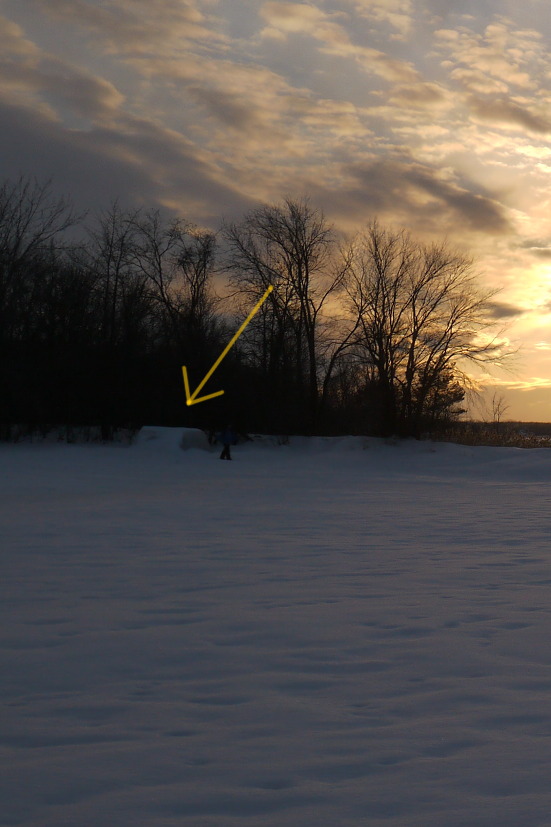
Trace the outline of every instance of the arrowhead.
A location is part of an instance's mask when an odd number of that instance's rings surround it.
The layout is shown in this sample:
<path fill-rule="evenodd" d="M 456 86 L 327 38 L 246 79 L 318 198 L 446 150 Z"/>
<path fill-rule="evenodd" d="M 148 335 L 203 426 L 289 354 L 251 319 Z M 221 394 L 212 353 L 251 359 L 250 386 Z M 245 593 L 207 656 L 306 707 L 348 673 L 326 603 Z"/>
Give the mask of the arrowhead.
<path fill-rule="evenodd" d="M 188 406 L 199 403 L 218 396 L 222 395 L 225 391 L 220 391 L 197 398 L 196 397 L 221 362 L 247 326 L 260 307 L 274 288 L 270 285 L 262 297 L 257 303 L 211 368 L 197 387 L 193 394 L 190 394 L 189 384 L 186 367 L 182 366 L 186 397 L 186 403 Z"/>
<path fill-rule="evenodd" d="M 190 394 L 189 382 L 186 367 L 182 365 L 183 376 L 186 398 L 186 404 L 190 406 L 224 394 L 223 390 L 197 398 L 196 395 L 206 381 L 201 382 L 193 394 Z"/>

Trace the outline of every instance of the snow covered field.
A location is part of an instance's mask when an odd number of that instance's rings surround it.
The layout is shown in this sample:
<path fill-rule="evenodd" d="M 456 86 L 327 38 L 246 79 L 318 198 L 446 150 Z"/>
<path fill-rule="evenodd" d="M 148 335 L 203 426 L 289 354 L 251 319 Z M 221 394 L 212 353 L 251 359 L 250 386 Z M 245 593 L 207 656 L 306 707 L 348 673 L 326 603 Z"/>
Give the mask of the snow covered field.
<path fill-rule="evenodd" d="M 388 444 L 360 438 L 292 440 L 290 445 L 248 444 L 234 448 L 235 462 L 221 462 L 196 433 L 184 433 L 189 450 L 181 450 L 179 429 L 144 429 L 136 445 L 0 445 L 1 629 L 0 824 L 33 827 L 287 827 L 532 827 L 551 824 L 551 451 L 473 448 L 429 443 Z"/>

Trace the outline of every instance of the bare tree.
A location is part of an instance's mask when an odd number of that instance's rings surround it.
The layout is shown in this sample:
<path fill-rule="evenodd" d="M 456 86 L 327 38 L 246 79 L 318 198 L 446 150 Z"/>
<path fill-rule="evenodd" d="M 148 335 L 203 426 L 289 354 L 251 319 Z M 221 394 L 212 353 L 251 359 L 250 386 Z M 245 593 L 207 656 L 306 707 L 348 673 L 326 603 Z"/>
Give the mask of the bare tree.
<path fill-rule="evenodd" d="M 382 432 L 417 434 L 429 406 L 435 407 L 435 391 L 467 383 L 466 368 L 469 363 L 500 364 L 508 355 L 488 313 L 488 303 L 496 291 L 479 291 L 471 260 L 452 250 L 445 244 L 421 245 L 406 233 L 386 230 L 374 222 L 353 242 L 348 289 L 350 307 L 358 322 L 356 346 L 369 360 L 376 370 Z"/>
<path fill-rule="evenodd" d="M 130 321 L 127 305 L 134 305 L 137 293 L 143 297 L 145 278 L 135 265 L 136 235 L 134 223 L 140 211 L 126 211 L 121 208 L 117 200 L 111 206 L 96 217 L 96 222 L 88 231 L 89 239 L 85 249 L 86 263 L 94 278 L 96 295 L 99 307 L 99 340 L 111 350 L 125 337 L 124 322 Z"/>
<path fill-rule="evenodd" d="M 407 315 L 409 302 L 407 294 L 408 273 L 411 268 L 412 251 L 405 233 L 389 234 L 375 223 L 352 242 L 350 254 L 350 272 L 347 288 L 352 313 L 357 319 L 356 349 L 375 369 L 380 417 L 386 424 L 386 429 L 390 433 L 396 432 L 398 419 L 397 376 L 403 371 L 408 333 Z"/>
<path fill-rule="evenodd" d="M 31 269 L 39 262 L 52 258 L 52 250 L 59 253 L 65 232 L 80 220 L 66 199 L 55 195 L 50 182 L 41 183 L 28 177 L 21 177 L 15 181 L 4 181 L 0 186 L 0 337 L 5 339 L 16 331 L 28 303 L 29 293 L 32 289 L 31 283 Z"/>
<path fill-rule="evenodd" d="M 77 223 L 82 218 L 75 214 L 68 200 L 55 195 L 50 181 L 42 183 L 27 177 L 20 177 L 16 182 L 4 181 L 0 186 L 0 253 L 2 266 L 16 267 L 20 262 L 25 262 L 48 251 L 53 241 L 58 240 L 62 233 Z"/>
<path fill-rule="evenodd" d="M 214 312 L 217 301 L 213 289 L 213 279 L 215 271 L 216 247 L 216 237 L 214 233 L 203 231 L 190 227 L 183 238 L 178 255 L 177 262 L 179 270 L 178 279 L 180 302 L 184 312 L 188 328 L 193 334 L 200 333 L 206 333 L 212 328 Z"/>
<path fill-rule="evenodd" d="M 183 237 L 188 225 L 178 219 L 164 221 L 159 210 L 152 210 L 145 213 L 139 212 L 131 223 L 135 238 L 133 256 L 134 264 L 146 279 L 152 298 L 168 319 L 174 335 L 178 328 L 179 300 L 174 288 Z"/>
<path fill-rule="evenodd" d="M 192 224 L 179 218 L 164 220 L 158 209 L 136 216 L 133 222 L 135 236 L 134 257 L 135 265 L 143 275 L 148 283 L 151 295 L 163 315 L 172 341 L 184 348 L 188 348 L 192 342 L 196 345 L 198 339 L 206 339 L 211 331 L 215 301 L 213 289 L 213 278 L 215 265 L 216 241 L 214 234 L 199 230 Z"/>
<path fill-rule="evenodd" d="M 505 397 L 501 394 L 494 392 L 492 396 L 491 405 L 491 413 L 493 425 L 497 433 L 499 433 L 501 429 L 501 424 L 504 416 L 510 407 L 507 403 Z"/>
<path fill-rule="evenodd" d="M 264 206 L 249 213 L 241 223 L 224 227 L 230 252 L 228 264 L 231 282 L 239 295 L 247 297 L 248 304 L 260 297 L 271 283 L 275 288 L 249 330 L 249 337 L 256 335 L 253 347 L 272 382 L 279 386 L 286 382 L 295 386 L 298 392 L 306 401 L 310 428 L 315 429 L 323 393 L 323 386 L 336 361 L 328 339 L 324 335 L 324 328 L 328 320 L 326 309 L 329 298 L 337 294 L 343 286 L 346 269 L 335 255 L 335 238 L 321 211 L 311 206 L 307 200 L 286 199 L 281 205 Z M 323 363 L 326 375 L 321 375 Z"/>

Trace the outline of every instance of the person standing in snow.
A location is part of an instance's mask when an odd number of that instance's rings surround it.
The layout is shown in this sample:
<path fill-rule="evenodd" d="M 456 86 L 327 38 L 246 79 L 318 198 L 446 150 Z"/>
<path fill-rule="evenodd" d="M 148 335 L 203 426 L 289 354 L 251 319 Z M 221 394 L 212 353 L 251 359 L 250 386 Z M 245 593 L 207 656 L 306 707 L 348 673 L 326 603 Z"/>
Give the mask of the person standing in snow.
<path fill-rule="evenodd" d="M 231 460 L 230 446 L 236 444 L 237 440 L 236 435 L 233 430 L 231 425 L 227 425 L 224 430 L 220 433 L 219 438 L 223 445 L 223 449 L 220 456 L 220 459 L 224 459 Z"/>

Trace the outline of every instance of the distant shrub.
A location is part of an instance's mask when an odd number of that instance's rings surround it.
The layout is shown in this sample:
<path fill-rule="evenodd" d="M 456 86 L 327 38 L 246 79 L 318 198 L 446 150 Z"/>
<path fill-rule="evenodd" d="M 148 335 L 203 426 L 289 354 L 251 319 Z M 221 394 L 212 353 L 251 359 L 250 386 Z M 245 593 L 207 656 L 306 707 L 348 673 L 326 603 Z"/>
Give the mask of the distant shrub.
<path fill-rule="evenodd" d="M 42 424 L 38 425 L 22 424 L 1 424 L 0 429 L 0 442 L 16 443 L 27 442 L 45 442 L 49 443 L 58 442 L 70 444 L 77 444 L 111 442 L 126 444 L 131 444 L 140 430 L 138 426 L 114 428 L 110 430 L 108 439 L 103 435 L 101 426 L 85 425 L 74 426 L 70 425 L 54 425 Z"/>
<path fill-rule="evenodd" d="M 514 447 L 521 448 L 551 448 L 551 425 L 545 426 L 541 423 L 536 423 L 541 433 L 534 433 L 530 425 L 523 423 L 500 423 L 496 428 L 496 423 L 472 422 L 460 422 L 452 425 L 448 428 L 434 433 L 425 434 L 426 437 L 436 441 L 441 441 L 474 446 Z M 544 433 L 547 426 L 548 433 Z"/>

